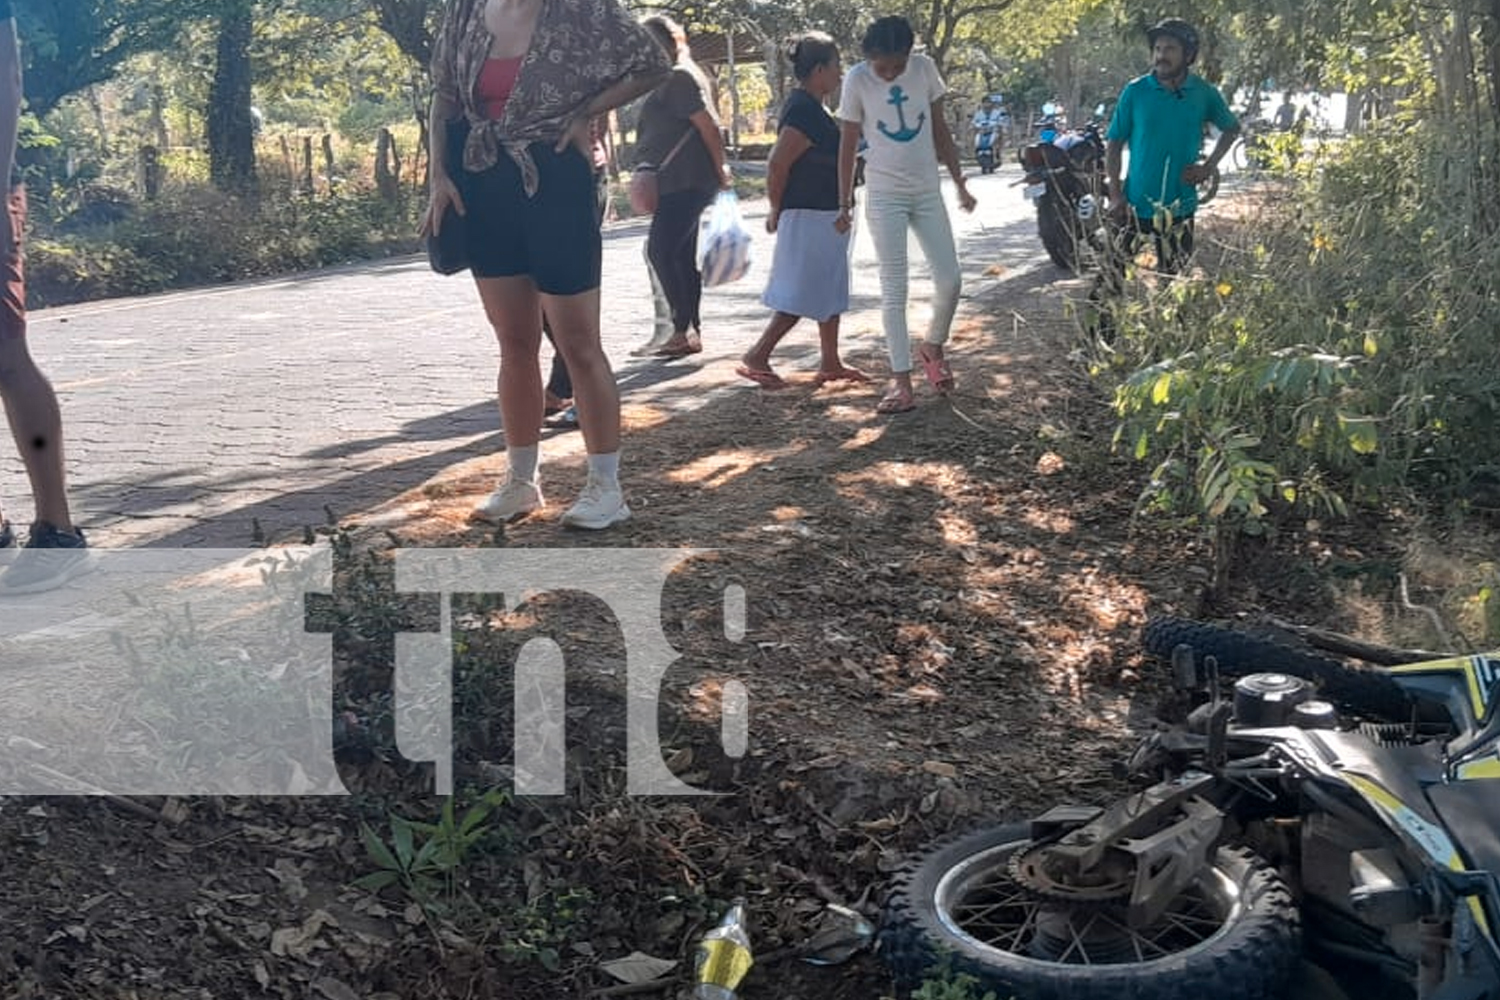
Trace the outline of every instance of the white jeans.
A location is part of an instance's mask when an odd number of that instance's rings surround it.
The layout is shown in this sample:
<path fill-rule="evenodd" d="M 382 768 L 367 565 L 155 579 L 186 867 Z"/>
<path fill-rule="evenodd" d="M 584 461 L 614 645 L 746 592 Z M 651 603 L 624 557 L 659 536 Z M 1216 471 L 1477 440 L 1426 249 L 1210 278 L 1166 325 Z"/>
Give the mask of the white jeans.
<path fill-rule="evenodd" d="M 909 372 L 913 366 L 907 318 L 909 273 L 908 252 L 908 230 L 914 232 L 931 270 L 934 283 L 931 320 L 924 342 L 938 346 L 946 343 L 961 291 L 961 273 L 948 212 L 940 189 L 918 194 L 908 194 L 871 191 L 867 196 L 865 213 L 879 263 L 883 326 L 893 373 Z"/>

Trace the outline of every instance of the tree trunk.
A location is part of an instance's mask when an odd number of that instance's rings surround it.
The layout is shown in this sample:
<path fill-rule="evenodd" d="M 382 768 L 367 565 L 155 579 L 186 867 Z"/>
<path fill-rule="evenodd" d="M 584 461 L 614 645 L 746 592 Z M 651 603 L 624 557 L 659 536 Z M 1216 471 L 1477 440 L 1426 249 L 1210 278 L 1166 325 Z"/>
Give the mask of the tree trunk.
<path fill-rule="evenodd" d="M 1481 39 L 1484 47 L 1485 63 L 1486 91 L 1490 106 L 1490 112 L 1496 124 L 1500 126 L 1500 0 L 1491 0 L 1482 20 Z"/>
<path fill-rule="evenodd" d="M 158 83 L 152 83 L 150 87 L 150 129 L 155 138 L 155 143 L 159 150 L 166 150 L 170 145 L 170 137 L 165 116 L 167 100 L 164 88 Z"/>
<path fill-rule="evenodd" d="M 335 171 L 335 162 L 331 133 L 323 133 L 321 143 L 324 165 L 325 178 L 328 190 L 331 194 L 336 184 Z"/>
<path fill-rule="evenodd" d="M 314 192 L 313 173 L 313 151 L 312 138 L 304 135 L 303 140 L 302 170 L 300 180 L 300 186 L 302 193 L 310 195 Z"/>
<path fill-rule="evenodd" d="M 92 86 L 86 89 L 87 102 L 94 119 L 94 123 L 98 133 L 98 144 L 97 151 L 100 159 L 108 159 L 111 142 L 111 136 L 98 87 Z"/>
<path fill-rule="evenodd" d="M 289 191 L 293 194 L 297 193 L 297 178 L 295 165 L 289 141 L 285 134 L 280 134 L 279 141 L 283 170 Z"/>
<path fill-rule="evenodd" d="M 207 123 L 211 181 L 222 190 L 250 191 L 255 181 L 255 159 L 251 110 L 252 73 L 249 52 L 253 28 L 252 0 L 234 0 L 222 13 L 219 20 L 215 71 L 210 89 Z"/>
<path fill-rule="evenodd" d="M 1077 106 L 1081 92 L 1081 87 L 1075 67 L 1075 57 L 1076 46 L 1072 40 L 1064 40 L 1053 49 L 1053 79 L 1056 85 L 1055 98 L 1062 104 L 1070 124 L 1082 124 L 1085 117 Z"/>
<path fill-rule="evenodd" d="M 729 149 L 727 155 L 733 159 L 738 158 L 740 102 L 738 74 L 735 50 L 736 40 L 734 30 L 731 28 L 726 30 L 726 65 L 730 103 L 729 128 Z"/>
<path fill-rule="evenodd" d="M 157 147 L 145 144 L 138 151 L 138 188 L 146 201 L 154 201 L 159 196 L 161 181 L 160 153 Z"/>
<path fill-rule="evenodd" d="M 381 198 L 388 203 L 395 203 L 399 197 L 400 160 L 396 148 L 395 139 L 389 129 L 381 128 L 377 136 L 376 155 L 374 171 L 377 190 Z"/>
<path fill-rule="evenodd" d="M 784 63 L 781 45 L 770 39 L 763 39 L 763 47 L 767 80 L 772 96 L 768 112 L 774 119 L 779 130 L 781 113 L 787 96 L 787 77 L 789 72 Z"/>

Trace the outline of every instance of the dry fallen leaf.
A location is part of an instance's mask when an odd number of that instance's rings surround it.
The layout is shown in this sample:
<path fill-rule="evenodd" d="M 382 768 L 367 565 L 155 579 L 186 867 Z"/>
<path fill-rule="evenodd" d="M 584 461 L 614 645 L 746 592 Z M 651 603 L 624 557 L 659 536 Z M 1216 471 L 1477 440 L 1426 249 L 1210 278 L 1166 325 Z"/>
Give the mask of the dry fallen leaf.
<path fill-rule="evenodd" d="M 328 1000 L 361 1000 L 359 994 L 348 985 L 336 979 L 324 977 L 317 980 L 314 984 L 315 990 Z"/>
<path fill-rule="evenodd" d="M 317 909 L 298 927 L 285 927 L 274 931 L 271 936 L 270 949 L 271 953 L 279 957 L 289 956 L 304 959 L 317 947 L 326 947 L 326 943 L 319 940 L 319 934 L 325 926 L 338 926 L 337 920 L 325 910 Z"/>
<path fill-rule="evenodd" d="M 625 957 L 601 963 L 599 969 L 624 983 L 635 984 L 650 982 L 659 979 L 678 965 L 678 961 L 659 958 L 636 951 Z"/>

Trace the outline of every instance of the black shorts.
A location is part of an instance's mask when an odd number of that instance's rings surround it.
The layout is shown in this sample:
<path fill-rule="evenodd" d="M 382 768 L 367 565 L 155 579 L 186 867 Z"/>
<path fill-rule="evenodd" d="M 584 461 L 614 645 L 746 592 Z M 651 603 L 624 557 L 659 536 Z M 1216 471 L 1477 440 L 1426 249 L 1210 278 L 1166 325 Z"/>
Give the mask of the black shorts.
<path fill-rule="evenodd" d="M 463 194 L 467 211 L 465 230 L 472 274 L 477 278 L 531 275 L 539 291 L 553 295 L 573 295 L 600 287 L 603 253 L 592 164 L 572 146 L 557 154 L 550 143 L 533 143 L 528 149 L 539 173 L 537 193 L 528 198 L 524 193 L 520 168 L 503 149 L 496 164 L 488 170 L 463 177 Z"/>
<path fill-rule="evenodd" d="M 10 189 L 6 204 L 0 208 L 10 213 L 13 240 L 10 247 L 0 247 L 0 341 L 25 337 L 26 332 L 25 285 L 21 241 L 27 215 L 27 200 L 24 186 L 16 185 Z"/>

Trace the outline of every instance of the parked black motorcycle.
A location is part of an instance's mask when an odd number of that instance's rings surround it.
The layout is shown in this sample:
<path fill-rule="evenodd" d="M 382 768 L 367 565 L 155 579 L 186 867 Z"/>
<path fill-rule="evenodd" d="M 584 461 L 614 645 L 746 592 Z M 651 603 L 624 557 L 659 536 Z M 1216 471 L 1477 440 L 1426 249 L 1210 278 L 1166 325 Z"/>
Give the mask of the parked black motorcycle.
<path fill-rule="evenodd" d="M 1082 270 L 1087 249 L 1099 250 L 1102 246 L 1101 228 L 1107 183 L 1105 172 L 1105 147 L 1102 134 L 1104 108 L 1101 104 L 1086 124 L 1077 130 L 1060 133 L 1050 140 L 1032 143 L 1020 149 L 1018 157 L 1024 171 L 1025 197 L 1035 203 L 1039 236 L 1049 257 L 1057 266 L 1071 270 Z"/>

